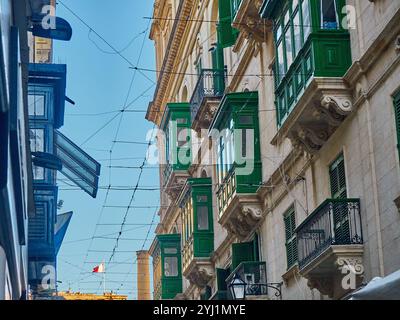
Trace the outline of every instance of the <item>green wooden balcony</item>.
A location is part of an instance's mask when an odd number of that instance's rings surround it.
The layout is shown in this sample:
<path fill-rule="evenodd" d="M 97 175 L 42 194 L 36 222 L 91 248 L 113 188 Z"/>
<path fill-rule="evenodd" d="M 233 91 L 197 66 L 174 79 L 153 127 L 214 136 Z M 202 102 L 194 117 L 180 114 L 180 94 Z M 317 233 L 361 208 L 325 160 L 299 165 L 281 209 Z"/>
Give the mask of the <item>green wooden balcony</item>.
<path fill-rule="evenodd" d="M 217 114 L 211 126 L 211 134 L 218 157 L 217 168 L 218 185 L 217 196 L 219 223 L 226 229 L 241 239 L 245 239 L 249 235 L 260 220 L 262 215 L 261 202 L 256 192 L 261 186 L 262 177 L 260 155 L 258 108 L 258 92 L 228 93 L 223 98 Z"/>
<path fill-rule="evenodd" d="M 342 78 L 352 64 L 349 32 L 344 27 L 342 23 L 345 19 L 342 9 L 346 1 L 338 0 L 330 2 L 303 0 L 296 1 L 290 0 L 282 1 L 268 0 L 263 3 L 261 11 L 264 18 L 274 22 L 275 60 L 275 102 L 277 113 L 277 122 L 279 130 L 271 143 L 278 144 L 282 137 L 290 139 L 294 147 L 303 149 L 309 153 L 314 154 L 320 150 L 353 110 L 352 96 L 349 87 Z M 323 4 L 328 7 L 322 9 Z M 322 12 L 332 13 L 326 15 Z"/>
<path fill-rule="evenodd" d="M 180 208 L 182 225 L 182 271 L 184 276 L 193 284 L 201 288 L 205 288 L 213 276 L 214 272 L 214 268 L 210 258 L 214 248 L 213 216 L 212 193 L 212 182 L 211 178 L 190 178 L 187 182 L 178 200 Z"/>
<path fill-rule="evenodd" d="M 363 235 L 359 199 L 326 199 L 296 230 L 298 257 L 298 264 L 300 273 L 309 280 L 309 284 L 319 290 L 323 293 L 335 298 L 339 298 L 345 293 L 340 288 L 340 282 L 343 277 L 340 271 L 343 266 L 351 266 L 356 272 L 357 276 L 362 276 L 358 272 L 362 271 L 363 243 Z"/>
<path fill-rule="evenodd" d="M 168 103 L 160 127 L 164 131 L 165 137 L 165 158 L 166 162 L 163 166 L 162 177 L 162 183 L 164 190 L 168 195 L 172 201 L 175 201 L 180 193 L 189 175 L 188 170 L 192 162 L 191 139 L 191 133 L 190 129 L 191 125 L 190 110 L 190 105 L 187 103 Z"/>
<path fill-rule="evenodd" d="M 182 285 L 181 254 L 181 249 L 180 244 L 181 240 L 179 234 L 168 234 L 164 235 L 157 235 L 153 242 L 153 243 L 149 252 L 153 259 L 153 271 L 154 293 L 154 300 L 170 300 L 175 298 L 178 294 L 182 293 Z"/>

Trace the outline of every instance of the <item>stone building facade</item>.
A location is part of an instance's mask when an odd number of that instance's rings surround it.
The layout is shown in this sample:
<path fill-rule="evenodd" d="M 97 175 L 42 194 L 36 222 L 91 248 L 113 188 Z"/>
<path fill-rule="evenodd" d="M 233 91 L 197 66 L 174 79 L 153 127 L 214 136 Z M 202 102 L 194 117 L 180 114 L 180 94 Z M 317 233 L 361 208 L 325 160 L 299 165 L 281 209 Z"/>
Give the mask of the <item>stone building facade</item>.
<path fill-rule="evenodd" d="M 160 223 L 150 252 L 153 256 L 155 293 L 159 299 L 230 299 L 229 284 L 237 274 L 246 284 L 247 299 L 340 299 L 377 276 L 385 276 L 400 269 L 400 168 L 398 147 L 400 135 L 400 25 L 400 5 L 397 1 L 321 0 L 252 1 L 248 0 L 159 0 L 155 2 L 151 38 L 155 43 L 159 75 L 156 93 L 145 117 L 164 130 L 159 133 L 161 202 Z M 189 161 L 176 160 L 173 154 L 185 154 Z M 244 171 L 243 161 L 252 164 L 249 172 Z M 202 144 L 196 139 L 201 133 L 206 136 Z M 203 158 L 197 162 L 199 143 Z M 214 138 L 214 130 L 225 132 Z"/>

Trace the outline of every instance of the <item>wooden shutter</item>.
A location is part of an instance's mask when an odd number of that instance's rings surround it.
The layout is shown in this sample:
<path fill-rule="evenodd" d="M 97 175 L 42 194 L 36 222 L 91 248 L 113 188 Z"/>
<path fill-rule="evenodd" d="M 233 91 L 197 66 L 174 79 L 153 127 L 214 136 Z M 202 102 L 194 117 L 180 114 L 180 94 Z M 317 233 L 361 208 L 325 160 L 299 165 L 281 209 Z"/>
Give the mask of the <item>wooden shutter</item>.
<path fill-rule="evenodd" d="M 287 263 L 287 265 L 288 269 L 294 265 L 297 261 L 298 260 L 297 245 L 297 240 L 295 235 L 296 223 L 295 213 L 294 209 L 291 209 L 288 214 L 284 217 L 285 231 L 286 241 Z"/>
<path fill-rule="evenodd" d="M 345 171 L 345 169 L 344 158 L 342 154 L 331 166 L 330 169 L 330 178 L 331 190 L 332 198 L 335 199 L 345 199 L 347 196 L 347 189 Z"/>
<path fill-rule="evenodd" d="M 218 291 L 226 291 L 227 289 L 226 279 L 228 278 L 230 274 L 230 270 L 217 268 L 216 271 L 217 283 L 217 287 Z"/>
<path fill-rule="evenodd" d="M 335 232 L 333 242 L 336 244 L 345 244 L 349 243 L 350 239 L 350 227 L 348 217 L 348 212 L 347 203 L 343 202 L 335 202 L 333 205 L 333 210 L 334 230 Z M 331 165 L 330 172 L 330 178 L 332 197 L 334 199 L 347 199 L 346 173 L 344 159 L 343 155 L 340 155 L 336 161 Z"/>
<path fill-rule="evenodd" d="M 245 262 L 251 262 L 255 260 L 254 257 L 254 243 L 252 242 L 248 242 L 244 243 L 240 243 L 232 244 L 232 270 L 235 270 L 240 263 Z"/>
<path fill-rule="evenodd" d="M 231 46 L 235 43 L 238 33 L 238 31 L 232 27 L 232 17 L 231 4 L 231 0 L 219 0 L 219 13 L 218 36 L 218 40 L 219 44 L 222 48 L 226 48 Z"/>

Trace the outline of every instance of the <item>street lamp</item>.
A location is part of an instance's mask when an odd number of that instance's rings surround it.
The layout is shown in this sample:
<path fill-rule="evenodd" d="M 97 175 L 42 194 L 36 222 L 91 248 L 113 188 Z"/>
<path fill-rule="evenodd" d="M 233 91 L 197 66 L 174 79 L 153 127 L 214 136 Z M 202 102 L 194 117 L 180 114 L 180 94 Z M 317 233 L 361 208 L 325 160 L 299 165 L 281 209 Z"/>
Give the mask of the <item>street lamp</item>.
<path fill-rule="evenodd" d="M 235 275 L 232 281 L 229 285 L 229 290 L 233 299 L 236 300 L 245 300 L 246 290 L 246 284 L 237 273 Z"/>

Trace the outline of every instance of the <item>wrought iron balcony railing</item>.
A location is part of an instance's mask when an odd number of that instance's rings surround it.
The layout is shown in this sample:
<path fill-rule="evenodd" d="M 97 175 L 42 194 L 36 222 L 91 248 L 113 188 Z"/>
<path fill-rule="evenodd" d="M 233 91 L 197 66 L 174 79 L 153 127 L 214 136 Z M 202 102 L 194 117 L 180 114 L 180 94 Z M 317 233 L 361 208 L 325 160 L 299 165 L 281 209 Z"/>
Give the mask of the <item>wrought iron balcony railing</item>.
<path fill-rule="evenodd" d="M 231 274 L 226 280 L 228 288 L 235 276 L 239 276 L 246 284 L 245 290 L 246 296 L 260 296 L 268 294 L 268 290 L 269 284 L 267 283 L 266 268 L 266 262 L 242 262 Z"/>
<path fill-rule="evenodd" d="M 191 107 L 192 124 L 196 119 L 200 109 L 204 103 L 205 99 L 210 98 L 222 98 L 225 90 L 225 86 L 227 75 L 226 70 L 210 69 L 202 69 L 202 70 L 190 101 Z"/>
<path fill-rule="evenodd" d="M 363 244 L 363 238 L 360 211 L 360 203 L 359 199 L 328 199 L 323 203 L 296 229 L 298 248 L 299 269 L 302 269 L 331 246 L 340 245 L 358 245 Z"/>

